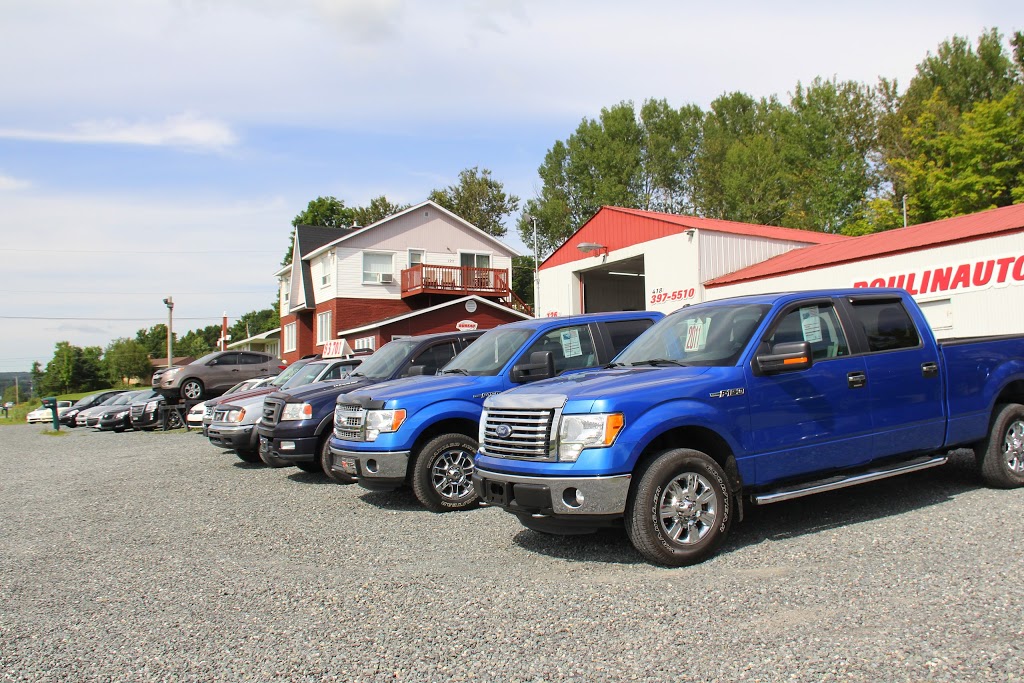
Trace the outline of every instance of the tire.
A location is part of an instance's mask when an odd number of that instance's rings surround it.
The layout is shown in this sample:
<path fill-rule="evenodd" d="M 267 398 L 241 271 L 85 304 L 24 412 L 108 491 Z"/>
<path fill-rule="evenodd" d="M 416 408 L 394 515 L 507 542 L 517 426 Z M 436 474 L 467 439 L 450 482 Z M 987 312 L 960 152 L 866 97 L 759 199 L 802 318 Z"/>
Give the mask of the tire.
<path fill-rule="evenodd" d="M 669 566 L 681 566 L 699 563 L 713 555 L 728 534 L 732 521 L 732 495 L 726 474 L 722 467 L 709 456 L 699 451 L 679 448 L 661 452 L 640 474 L 627 506 L 625 524 L 627 533 L 635 548 L 649 561 Z"/>
<path fill-rule="evenodd" d="M 1024 405 L 1013 403 L 997 405 L 989 437 L 974 449 L 980 473 L 986 485 L 996 488 L 1016 488 L 1024 485 Z"/>
<path fill-rule="evenodd" d="M 478 496 L 473 488 L 471 479 L 474 469 L 474 459 L 477 448 L 477 440 L 459 433 L 447 433 L 434 438 L 421 448 L 413 464 L 412 485 L 415 496 L 427 508 L 435 512 L 457 511 L 474 507 L 478 501 Z"/>
<path fill-rule="evenodd" d="M 271 468 L 280 468 L 292 465 L 292 463 L 284 460 L 275 456 L 271 453 L 267 452 L 258 451 L 258 458 L 267 466 Z"/>
<path fill-rule="evenodd" d="M 320 465 L 322 470 L 327 477 L 334 482 L 341 484 L 350 484 L 355 483 L 355 479 L 349 475 L 332 469 L 333 457 L 330 451 L 330 439 L 331 433 L 328 429 L 323 436 L 318 449 Z"/>
<path fill-rule="evenodd" d="M 248 463 L 258 463 L 262 462 L 259 455 L 258 451 L 248 450 L 235 450 L 237 457 L 241 460 Z"/>
<path fill-rule="evenodd" d="M 179 390 L 180 398 L 187 400 L 202 400 L 205 391 L 203 383 L 199 379 L 193 378 L 188 378 L 181 383 Z"/>
<path fill-rule="evenodd" d="M 184 423 L 180 415 L 177 410 L 170 410 L 167 414 L 167 430 L 179 429 L 184 427 Z"/>

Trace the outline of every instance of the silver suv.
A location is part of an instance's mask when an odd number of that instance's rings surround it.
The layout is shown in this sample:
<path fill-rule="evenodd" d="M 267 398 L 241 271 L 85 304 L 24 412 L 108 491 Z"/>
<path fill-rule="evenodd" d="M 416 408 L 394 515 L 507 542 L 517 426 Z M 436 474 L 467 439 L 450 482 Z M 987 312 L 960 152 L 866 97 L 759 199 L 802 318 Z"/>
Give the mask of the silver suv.
<path fill-rule="evenodd" d="M 168 398 L 180 397 L 185 400 L 193 401 L 220 395 L 240 381 L 256 377 L 275 374 L 285 367 L 284 362 L 266 354 L 248 351 L 222 351 L 208 354 L 184 366 L 158 371 L 153 378 L 153 389 Z"/>

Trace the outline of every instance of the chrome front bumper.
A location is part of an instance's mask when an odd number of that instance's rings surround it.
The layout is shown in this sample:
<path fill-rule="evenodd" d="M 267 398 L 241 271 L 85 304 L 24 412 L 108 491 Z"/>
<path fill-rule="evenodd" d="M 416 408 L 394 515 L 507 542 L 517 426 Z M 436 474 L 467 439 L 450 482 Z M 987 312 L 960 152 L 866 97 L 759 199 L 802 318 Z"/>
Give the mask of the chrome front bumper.
<path fill-rule="evenodd" d="M 352 451 L 332 448 L 332 469 L 371 483 L 378 481 L 382 483 L 400 481 L 404 481 L 408 468 L 411 451 L 379 452 Z"/>
<path fill-rule="evenodd" d="M 569 477 L 563 478 L 513 475 L 478 469 L 473 474 L 473 485 L 483 501 L 513 511 L 517 508 L 527 511 L 537 510 L 540 514 L 602 516 L 624 514 L 632 474 L 590 477 Z M 515 488 L 522 484 L 524 495 L 529 489 L 529 495 L 518 496 Z M 577 491 L 583 495 L 583 502 L 577 502 Z"/>

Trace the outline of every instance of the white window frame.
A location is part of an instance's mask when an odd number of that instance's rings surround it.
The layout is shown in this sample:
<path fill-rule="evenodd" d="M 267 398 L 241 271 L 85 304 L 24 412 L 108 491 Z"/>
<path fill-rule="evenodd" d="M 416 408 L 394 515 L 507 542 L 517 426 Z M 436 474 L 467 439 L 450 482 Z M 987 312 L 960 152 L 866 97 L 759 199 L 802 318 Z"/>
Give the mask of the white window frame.
<path fill-rule="evenodd" d="M 376 336 L 368 336 L 366 337 L 358 338 L 353 340 L 351 347 L 353 350 L 358 349 L 369 349 L 376 350 Z"/>
<path fill-rule="evenodd" d="M 321 287 L 328 287 L 331 282 L 331 274 L 333 258 L 333 252 L 332 252 L 325 255 L 321 261 Z"/>
<path fill-rule="evenodd" d="M 456 252 L 459 258 L 459 266 L 462 267 L 462 255 L 474 255 L 474 265 L 465 267 L 484 268 L 494 269 L 494 253 L 486 251 L 462 250 L 461 249 Z M 476 266 L 476 256 L 486 256 L 488 259 L 488 266 Z"/>
<path fill-rule="evenodd" d="M 392 282 L 394 282 L 394 258 L 395 252 L 369 251 L 364 251 L 362 254 L 362 273 L 361 280 L 362 284 L 383 285 L 387 283 L 381 283 L 376 276 L 380 273 L 386 273 L 392 275 Z M 390 268 L 386 271 L 367 271 L 367 256 L 378 256 L 390 258 Z M 372 276 L 368 278 L 368 274 Z"/>
<path fill-rule="evenodd" d="M 296 323 L 292 322 L 283 326 L 282 334 L 284 353 L 293 352 L 297 350 L 296 329 Z"/>
<path fill-rule="evenodd" d="M 322 345 L 333 338 L 332 329 L 332 311 L 328 310 L 318 314 L 316 319 L 317 335 L 316 345 Z"/>
<path fill-rule="evenodd" d="M 409 269 L 417 265 L 426 265 L 426 249 L 411 248 L 407 250 L 407 262 Z M 417 264 L 413 262 L 413 254 L 415 253 L 420 255 L 420 260 Z"/>

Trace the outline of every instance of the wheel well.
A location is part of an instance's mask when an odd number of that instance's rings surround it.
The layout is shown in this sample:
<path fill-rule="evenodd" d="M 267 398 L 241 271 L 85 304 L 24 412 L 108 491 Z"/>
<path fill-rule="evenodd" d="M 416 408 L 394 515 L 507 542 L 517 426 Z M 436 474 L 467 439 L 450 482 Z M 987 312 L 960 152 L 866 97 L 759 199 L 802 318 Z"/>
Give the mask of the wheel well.
<path fill-rule="evenodd" d="M 688 448 L 700 451 L 711 457 L 725 470 L 734 493 L 737 506 L 737 520 L 743 520 L 742 490 L 743 486 L 733 452 L 728 443 L 718 434 L 710 429 L 694 426 L 674 428 L 659 435 L 647 445 L 641 454 L 636 465 L 630 493 L 630 498 L 644 468 L 660 453 L 673 448 Z"/>
<path fill-rule="evenodd" d="M 468 419 L 453 418 L 443 420 L 431 425 L 421 433 L 413 445 L 412 449 L 413 457 L 430 440 L 442 434 L 457 433 L 467 435 L 475 441 L 478 437 L 478 423 Z M 407 478 L 411 475 L 413 469 L 411 458 Z"/>
<path fill-rule="evenodd" d="M 1003 388 L 996 400 L 996 404 L 1011 403 L 1024 403 L 1024 380 L 1016 380 Z"/>

